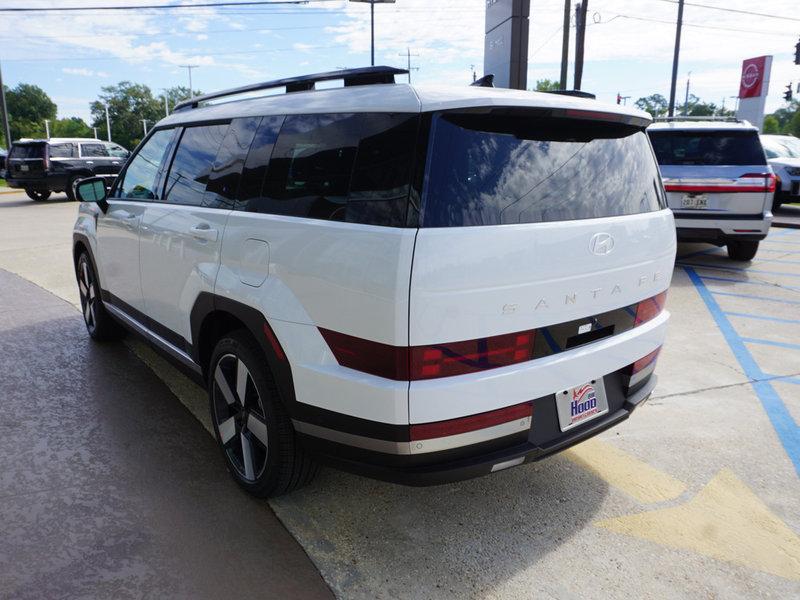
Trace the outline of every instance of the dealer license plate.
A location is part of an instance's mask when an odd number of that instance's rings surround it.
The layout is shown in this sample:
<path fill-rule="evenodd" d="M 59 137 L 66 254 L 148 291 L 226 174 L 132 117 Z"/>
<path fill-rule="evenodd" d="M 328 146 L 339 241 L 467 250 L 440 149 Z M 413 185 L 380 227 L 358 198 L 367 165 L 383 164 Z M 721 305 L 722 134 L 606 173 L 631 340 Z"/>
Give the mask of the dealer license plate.
<path fill-rule="evenodd" d="M 707 195 L 703 194 L 685 194 L 682 199 L 682 208 L 700 209 L 704 209 L 708 208 L 708 199 Z"/>
<path fill-rule="evenodd" d="M 573 388 L 556 393 L 556 402 L 560 428 L 562 432 L 592 420 L 608 412 L 608 403 L 602 377 Z"/>

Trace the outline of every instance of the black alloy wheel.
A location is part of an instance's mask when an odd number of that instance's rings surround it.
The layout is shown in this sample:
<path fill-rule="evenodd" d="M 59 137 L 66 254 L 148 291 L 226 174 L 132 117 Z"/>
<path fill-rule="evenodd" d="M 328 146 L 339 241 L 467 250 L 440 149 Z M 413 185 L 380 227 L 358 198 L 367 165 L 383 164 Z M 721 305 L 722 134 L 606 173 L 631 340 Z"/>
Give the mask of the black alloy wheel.
<path fill-rule="evenodd" d="M 39 190 L 30 188 L 26 188 L 25 191 L 27 196 L 31 199 L 35 201 L 45 201 L 50 197 L 51 193 L 49 190 Z"/>

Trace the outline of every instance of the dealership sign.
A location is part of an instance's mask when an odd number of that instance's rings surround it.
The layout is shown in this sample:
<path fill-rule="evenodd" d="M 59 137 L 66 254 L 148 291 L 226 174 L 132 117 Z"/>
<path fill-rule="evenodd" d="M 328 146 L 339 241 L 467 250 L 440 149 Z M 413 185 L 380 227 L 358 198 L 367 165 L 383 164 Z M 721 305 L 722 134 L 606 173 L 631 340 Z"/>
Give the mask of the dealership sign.
<path fill-rule="evenodd" d="M 772 62 L 772 56 L 761 56 L 743 60 L 740 81 L 737 118 L 749 121 L 760 129 L 763 123 L 766 99 L 769 89 L 770 74 Z"/>
<path fill-rule="evenodd" d="M 740 99 L 747 98 L 760 97 L 762 94 L 767 57 L 761 56 L 743 61 L 739 95 Z"/>

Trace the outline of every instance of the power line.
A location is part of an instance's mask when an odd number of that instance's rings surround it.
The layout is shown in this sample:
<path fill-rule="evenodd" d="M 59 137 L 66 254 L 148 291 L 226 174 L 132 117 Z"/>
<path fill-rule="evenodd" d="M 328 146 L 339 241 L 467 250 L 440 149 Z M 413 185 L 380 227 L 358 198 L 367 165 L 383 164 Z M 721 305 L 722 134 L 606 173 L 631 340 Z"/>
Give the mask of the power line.
<path fill-rule="evenodd" d="M 92 11 L 120 11 L 150 9 L 154 10 L 219 7 L 234 6 L 297 5 L 304 5 L 312 2 L 329 2 L 337 0 L 250 0 L 239 2 L 213 2 L 198 4 L 182 5 L 184 4 L 160 5 L 109 6 L 96 6 L 44 7 L 18 7 L 0 8 L 0 12 L 59 12 Z"/>
<path fill-rule="evenodd" d="M 697 24 L 684 22 L 683 27 L 691 27 L 700 29 L 704 29 L 745 33 L 750 33 L 774 36 L 779 36 L 796 37 L 796 34 L 762 30 L 756 30 Z M 675 21 L 620 14 L 616 14 L 613 18 L 605 22 L 595 23 L 592 25 L 604 25 L 610 23 L 618 18 L 628 19 L 642 21 L 675 25 Z"/>
<path fill-rule="evenodd" d="M 763 13 L 717 6 L 701 4 L 689 2 L 684 2 L 685 6 L 689 6 L 706 9 L 739 14 L 784 20 L 785 21 L 796 21 L 800 22 L 800 18 Z M 659 1 L 674 4 L 678 4 L 680 0 L 656 0 Z"/>

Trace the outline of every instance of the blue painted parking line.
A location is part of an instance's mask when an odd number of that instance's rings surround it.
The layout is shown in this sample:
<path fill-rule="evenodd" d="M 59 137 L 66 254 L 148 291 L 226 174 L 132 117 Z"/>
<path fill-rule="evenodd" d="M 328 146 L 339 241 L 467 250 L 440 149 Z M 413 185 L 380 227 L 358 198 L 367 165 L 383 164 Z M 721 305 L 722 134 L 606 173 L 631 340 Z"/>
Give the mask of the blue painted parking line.
<path fill-rule="evenodd" d="M 736 271 L 739 272 L 758 273 L 775 275 L 787 277 L 800 277 L 800 273 L 791 273 L 787 272 L 748 268 L 736 267 L 724 265 L 720 265 L 693 263 L 678 263 L 679 266 L 688 267 L 705 268 Z"/>
<path fill-rule="evenodd" d="M 758 338 L 741 338 L 743 342 L 748 343 L 773 346 L 789 349 L 796 350 L 800 350 L 800 344 L 795 344 Z"/>
<path fill-rule="evenodd" d="M 712 276 L 700 275 L 705 280 L 732 282 L 742 284 L 766 286 L 777 289 L 786 289 L 796 291 L 800 291 L 800 287 L 792 286 L 777 285 L 772 283 L 759 281 L 745 280 L 730 278 Z"/>
<path fill-rule="evenodd" d="M 716 291 L 708 290 L 715 295 L 735 297 L 741 298 L 775 302 L 793 305 L 800 305 L 800 301 L 786 300 L 760 296 L 727 292 Z"/>
<path fill-rule="evenodd" d="M 770 321 L 788 324 L 800 324 L 800 320 L 788 319 L 781 318 L 768 316 L 764 315 L 757 315 L 745 313 L 731 312 L 724 312 L 728 316 L 753 319 Z"/>
<path fill-rule="evenodd" d="M 750 381 L 785 451 L 795 467 L 796 472 L 800 477 L 800 430 L 779 395 L 769 381 L 764 381 L 766 376 L 760 368 L 747 347 L 719 306 L 714 296 L 694 269 L 690 267 L 683 267 L 704 302 L 734 355 Z"/>

